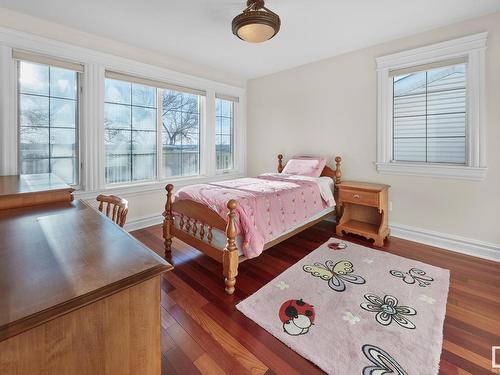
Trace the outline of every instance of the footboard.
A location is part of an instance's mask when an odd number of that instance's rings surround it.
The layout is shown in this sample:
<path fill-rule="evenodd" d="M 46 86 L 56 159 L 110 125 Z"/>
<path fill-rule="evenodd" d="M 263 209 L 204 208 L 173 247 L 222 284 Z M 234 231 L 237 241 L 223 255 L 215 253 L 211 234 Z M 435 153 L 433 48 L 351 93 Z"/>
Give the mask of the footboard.
<path fill-rule="evenodd" d="M 171 183 L 166 186 L 167 194 L 167 199 L 165 207 L 163 231 L 166 258 L 170 255 L 172 242 L 172 238 L 176 237 L 223 264 L 223 273 L 225 278 L 226 292 L 231 295 L 234 291 L 235 279 L 237 275 L 238 261 L 238 254 L 236 244 L 235 244 L 237 233 L 235 221 L 235 211 L 238 203 L 234 200 L 227 201 L 228 214 L 228 218 L 227 222 L 216 212 L 207 206 L 200 203 L 189 200 L 180 200 L 173 202 L 172 193 L 174 187 Z M 227 241 L 225 248 L 221 251 L 212 245 L 213 237 L 212 229 L 217 229 L 226 233 Z"/>

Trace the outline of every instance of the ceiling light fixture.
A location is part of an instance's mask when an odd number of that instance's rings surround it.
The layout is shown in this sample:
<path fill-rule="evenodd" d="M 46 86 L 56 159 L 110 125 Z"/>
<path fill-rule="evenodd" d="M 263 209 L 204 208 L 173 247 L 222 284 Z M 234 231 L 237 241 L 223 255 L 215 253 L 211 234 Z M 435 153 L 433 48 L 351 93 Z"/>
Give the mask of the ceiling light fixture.
<path fill-rule="evenodd" d="M 240 14 L 233 19 L 232 24 L 232 33 L 242 40 L 252 43 L 260 43 L 268 40 L 274 37 L 279 32 L 281 23 L 279 16 L 275 13 L 265 7 L 264 0 L 247 0 L 247 8 Z"/>

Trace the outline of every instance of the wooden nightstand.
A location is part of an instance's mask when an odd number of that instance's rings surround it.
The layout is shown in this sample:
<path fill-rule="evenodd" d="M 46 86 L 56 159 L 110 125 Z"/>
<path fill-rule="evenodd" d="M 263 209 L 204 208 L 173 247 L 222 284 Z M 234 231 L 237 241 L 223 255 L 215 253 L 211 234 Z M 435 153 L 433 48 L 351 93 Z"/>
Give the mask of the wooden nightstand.
<path fill-rule="evenodd" d="M 338 200 L 337 204 L 343 208 L 343 213 L 336 227 L 336 234 L 342 237 L 342 232 L 353 233 L 364 237 L 368 239 L 374 239 L 375 246 L 383 246 L 384 240 L 389 234 L 388 221 L 388 193 L 389 185 L 349 181 L 345 181 L 338 185 Z"/>

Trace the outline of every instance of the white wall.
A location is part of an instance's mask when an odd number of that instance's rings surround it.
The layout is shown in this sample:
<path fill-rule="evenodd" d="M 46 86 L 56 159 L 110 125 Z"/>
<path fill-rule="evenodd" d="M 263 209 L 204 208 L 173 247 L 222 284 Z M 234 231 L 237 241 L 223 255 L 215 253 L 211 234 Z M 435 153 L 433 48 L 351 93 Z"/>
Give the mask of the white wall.
<path fill-rule="evenodd" d="M 138 48 L 106 38 L 101 37 L 41 19 L 0 7 L 0 26 L 6 27 L 67 43 L 123 57 L 164 68 L 172 69 L 178 72 L 189 74 L 224 83 L 240 87 L 245 87 L 245 79 L 241 77 L 210 69 L 204 66 L 154 52 L 147 50 Z"/>
<path fill-rule="evenodd" d="M 391 185 L 390 198 L 394 206 L 390 216 L 391 223 L 483 241 L 492 244 L 500 244 L 500 12 L 402 39 L 371 47 L 253 80 L 247 82 L 248 113 L 247 124 L 247 172 L 252 175 L 276 169 L 276 153 L 282 152 L 287 156 L 310 153 L 343 156 L 344 179 L 348 179 L 386 183 Z M 472 182 L 437 178 L 415 177 L 377 174 L 374 164 L 376 157 L 376 82 L 375 57 L 484 31 L 489 32 L 486 61 L 487 97 L 487 158 L 488 170 L 486 180 L 479 182 Z M 493 250 L 500 250 L 500 246 L 495 245 Z"/>

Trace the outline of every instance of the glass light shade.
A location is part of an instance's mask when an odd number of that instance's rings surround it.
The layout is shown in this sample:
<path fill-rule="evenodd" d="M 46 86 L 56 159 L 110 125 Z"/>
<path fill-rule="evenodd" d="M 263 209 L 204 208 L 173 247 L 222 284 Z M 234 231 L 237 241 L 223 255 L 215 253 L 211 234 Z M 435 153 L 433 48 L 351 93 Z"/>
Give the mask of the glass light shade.
<path fill-rule="evenodd" d="M 266 41 L 270 39 L 274 36 L 275 32 L 274 28 L 270 26 L 265 24 L 254 23 L 252 24 L 244 25 L 238 29 L 237 33 L 240 38 L 248 42 L 253 43 L 258 43 Z"/>

